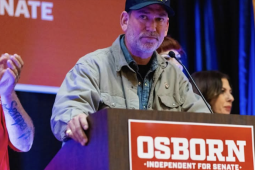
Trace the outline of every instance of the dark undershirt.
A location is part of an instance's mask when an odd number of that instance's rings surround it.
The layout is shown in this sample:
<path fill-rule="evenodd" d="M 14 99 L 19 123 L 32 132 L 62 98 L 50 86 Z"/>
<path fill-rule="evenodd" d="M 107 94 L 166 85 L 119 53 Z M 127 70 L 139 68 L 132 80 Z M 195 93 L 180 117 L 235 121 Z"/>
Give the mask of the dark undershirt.
<path fill-rule="evenodd" d="M 142 76 L 142 79 L 144 79 L 150 68 L 150 64 L 149 63 L 146 65 L 138 65 L 139 70 L 138 71 L 141 76 Z"/>
<path fill-rule="evenodd" d="M 142 79 L 143 81 L 146 75 L 149 71 L 151 67 L 152 58 L 151 60 L 150 58 L 150 61 L 145 65 L 138 65 L 138 70 L 139 68 L 138 72 L 142 77 Z"/>

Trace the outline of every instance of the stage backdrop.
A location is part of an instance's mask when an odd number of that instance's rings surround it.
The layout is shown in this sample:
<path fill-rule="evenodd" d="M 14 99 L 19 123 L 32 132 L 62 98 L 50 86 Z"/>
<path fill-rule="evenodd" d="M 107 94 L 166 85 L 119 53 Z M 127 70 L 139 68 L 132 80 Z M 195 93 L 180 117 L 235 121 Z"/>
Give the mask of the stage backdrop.
<path fill-rule="evenodd" d="M 73 1 L 67 0 L 60 0 L 56 1 L 52 0 L 0 0 L 0 54 L 7 52 L 11 54 L 17 53 L 22 56 L 25 63 L 18 86 L 16 90 L 34 91 L 54 93 L 61 84 L 67 72 L 72 68 L 79 58 L 88 53 L 100 48 L 104 48 L 110 46 L 117 37 L 122 32 L 119 21 L 120 13 L 124 10 L 125 0 L 111 0 L 111 2 L 103 0 L 77 0 Z"/>
<path fill-rule="evenodd" d="M 254 21 L 255 19 L 255 0 L 253 0 L 254 13 Z"/>

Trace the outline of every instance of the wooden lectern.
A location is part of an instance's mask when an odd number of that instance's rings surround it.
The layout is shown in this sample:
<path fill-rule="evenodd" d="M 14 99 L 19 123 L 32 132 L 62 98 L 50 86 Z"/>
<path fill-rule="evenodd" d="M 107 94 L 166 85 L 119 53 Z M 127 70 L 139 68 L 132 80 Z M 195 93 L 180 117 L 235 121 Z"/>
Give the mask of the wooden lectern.
<path fill-rule="evenodd" d="M 45 170 L 129 170 L 129 160 L 128 119 L 166 121 L 189 122 L 212 123 L 223 124 L 252 125 L 254 128 L 255 122 L 255 117 L 251 116 L 232 115 L 216 114 L 194 113 L 177 112 L 157 111 L 129 110 L 117 109 L 109 109 L 105 110 L 102 110 L 95 113 L 88 117 L 89 125 L 89 129 L 86 133 L 89 139 L 89 143 L 85 146 L 82 146 L 78 143 L 72 140 L 67 141 L 66 143 L 47 166 Z"/>

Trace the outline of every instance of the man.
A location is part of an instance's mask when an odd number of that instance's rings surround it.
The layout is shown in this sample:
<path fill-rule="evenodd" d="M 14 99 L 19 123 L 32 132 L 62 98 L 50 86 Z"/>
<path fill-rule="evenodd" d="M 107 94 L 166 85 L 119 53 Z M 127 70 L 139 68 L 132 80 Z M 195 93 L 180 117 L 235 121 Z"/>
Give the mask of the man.
<path fill-rule="evenodd" d="M 209 112 L 202 100 L 194 94 L 188 80 L 180 70 L 170 64 L 154 51 L 159 47 L 167 33 L 169 24 L 169 17 L 174 13 L 170 6 L 169 0 L 126 0 L 126 4 L 125 11 L 122 12 L 120 21 L 121 27 L 125 34 L 118 37 L 111 47 L 95 51 L 81 58 L 74 67 L 70 70 L 60 88 L 55 101 L 51 121 L 51 127 L 53 132 L 57 139 L 64 141 L 68 138 L 71 138 L 83 145 L 87 143 L 88 139 L 84 131 L 88 129 L 87 116 L 103 108 L 110 108 L 137 109 L 197 112 Z"/>
<path fill-rule="evenodd" d="M 23 108 L 14 90 L 15 85 L 19 79 L 21 70 L 24 64 L 24 63 L 20 56 L 15 54 L 15 55 L 4 54 L 0 58 L 0 94 L 1 98 L 0 99 L 0 170 L 9 170 L 8 145 L 13 149 L 17 151 L 25 152 L 29 151 L 32 145 L 34 136 L 34 129 L 33 124 L 30 118 L 26 112 Z"/>

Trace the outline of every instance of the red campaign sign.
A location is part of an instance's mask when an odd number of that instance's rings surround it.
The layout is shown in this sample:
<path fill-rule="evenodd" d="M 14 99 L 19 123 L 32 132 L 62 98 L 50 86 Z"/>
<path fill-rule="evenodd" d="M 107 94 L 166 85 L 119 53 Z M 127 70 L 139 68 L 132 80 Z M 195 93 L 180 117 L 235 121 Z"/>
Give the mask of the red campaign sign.
<path fill-rule="evenodd" d="M 26 85 L 31 85 L 29 89 L 33 86 L 59 87 L 64 79 L 68 71 L 74 66 L 78 59 L 86 54 L 101 48 L 110 47 L 119 34 L 123 33 L 120 26 L 120 13 L 124 10 L 125 2 L 118 0 L 111 0 L 110 6 L 108 0 L 97 1 L 77 0 L 73 1 L 69 0 L 0 0 L 0 31 L 1 35 L 0 42 L 0 55 L 4 53 L 8 53 L 12 54 L 17 53 L 23 58 L 25 64 L 20 77 L 19 84 Z M 111 10 L 108 9 L 109 5 Z"/>
<path fill-rule="evenodd" d="M 189 169 L 194 170 L 254 170 L 254 153 L 253 126 L 241 125 L 226 125 L 216 124 L 194 123 L 180 122 L 158 121 L 129 120 L 129 142 L 130 170 L 145 170 L 149 169 L 152 170 L 160 169 L 183 170 Z"/>

